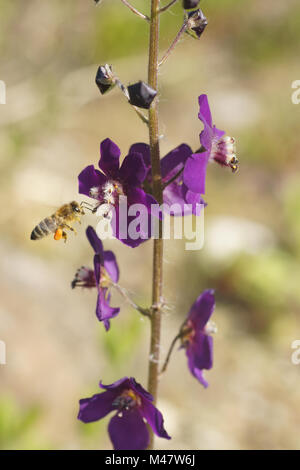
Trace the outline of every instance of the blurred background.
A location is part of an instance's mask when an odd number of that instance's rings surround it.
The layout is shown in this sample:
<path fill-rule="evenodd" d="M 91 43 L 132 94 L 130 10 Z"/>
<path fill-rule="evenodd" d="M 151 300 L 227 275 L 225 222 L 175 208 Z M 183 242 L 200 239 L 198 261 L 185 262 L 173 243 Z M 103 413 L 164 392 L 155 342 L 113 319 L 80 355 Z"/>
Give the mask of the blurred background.
<path fill-rule="evenodd" d="M 300 224 L 299 127 L 300 107 L 291 103 L 292 82 L 300 78 L 300 5 L 298 0 L 203 0 L 201 6 L 210 23 L 199 42 L 185 36 L 160 72 L 160 115 L 162 155 L 184 141 L 195 149 L 199 147 L 198 94 L 208 93 L 215 124 L 237 140 L 240 170 L 237 175 L 215 165 L 209 166 L 206 200 L 204 249 L 198 252 L 184 251 L 184 241 L 165 242 L 165 293 L 167 309 L 163 319 L 162 358 L 194 299 L 206 288 L 216 288 L 217 305 L 213 319 L 217 324 L 214 368 L 205 374 L 210 386 L 205 391 L 188 372 L 184 351 L 175 352 L 167 373 L 161 382 L 159 403 L 171 441 L 157 440 L 157 447 L 167 449 L 299 449 L 300 403 L 300 365 L 293 365 L 291 343 L 300 338 Z M 0 187 L 1 209 L 0 260 L 0 339 L 6 343 L 6 365 L 0 365 L 0 447 L 4 449 L 111 449 L 106 430 L 108 419 L 87 426 L 77 421 L 78 400 L 97 392 L 99 379 L 108 384 L 125 375 L 133 375 L 146 386 L 149 335 L 147 321 L 130 309 L 118 295 L 113 297 L 113 305 L 123 306 L 108 335 L 94 315 L 96 292 L 69 288 L 78 266 L 92 264 L 92 252 L 84 233 L 85 225 L 96 223 L 92 216 L 87 216 L 76 238 L 71 233 L 67 244 L 56 242 L 50 237 L 35 243 L 29 240 L 31 230 L 39 221 L 65 202 L 77 199 L 77 176 L 84 166 L 98 163 L 100 141 L 109 136 L 119 145 L 124 156 L 132 142 L 147 141 L 147 128 L 137 117 L 117 89 L 102 98 L 94 82 L 98 65 L 108 61 L 125 84 L 146 80 L 148 27 L 118 0 L 105 0 L 96 8 L 92 0 L 0 0 L 0 77 L 7 85 L 7 105 L 0 105 Z M 142 306 L 149 304 L 151 286 L 152 242 L 131 250 L 116 240 L 106 242 L 105 247 L 115 250 L 121 270 L 120 282 Z M 166 49 L 182 24 L 182 10 L 179 2 L 161 20 L 161 52 Z M 133 4 L 146 13 L 149 8 L 149 1 L 132 0 Z"/>

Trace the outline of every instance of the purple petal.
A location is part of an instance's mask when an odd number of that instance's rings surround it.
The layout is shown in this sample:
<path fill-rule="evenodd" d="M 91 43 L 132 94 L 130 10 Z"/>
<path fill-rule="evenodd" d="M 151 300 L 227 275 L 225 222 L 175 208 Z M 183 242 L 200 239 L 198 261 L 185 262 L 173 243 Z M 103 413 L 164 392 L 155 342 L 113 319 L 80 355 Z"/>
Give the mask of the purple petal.
<path fill-rule="evenodd" d="M 105 269 L 114 283 L 118 282 L 119 278 L 119 270 L 115 255 L 112 251 L 104 251 L 104 265 Z"/>
<path fill-rule="evenodd" d="M 211 369 L 213 365 L 213 340 L 212 336 L 210 336 L 198 330 L 190 343 L 187 347 L 187 354 L 193 355 L 193 362 L 195 367 L 200 370 L 207 369 Z"/>
<path fill-rule="evenodd" d="M 209 155 L 207 152 L 197 154 L 193 154 L 187 161 L 184 169 L 183 176 L 183 180 L 186 186 L 193 192 L 201 194 L 205 194 L 205 184 L 206 172 Z"/>
<path fill-rule="evenodd" d="M 212 128 L 212 117 L 210 107 L 208 101 L 207 94 L 203 94 L 198 97 L 199 107 L 200 107 L 198 116 L 201 121 L 202 121 L 204 125 L 207 125 Z"/>
<path fill-rule="evenodd" d="M 125 389 L 128 388 L 130 388 L 130 380 L 128 377 L 124 377 L 111 384 L 107 385 L 102 384 L 102 381 L 100 381 L 99 386 L 104 389 L 109 390 L 116 390 L 118 395 L 120 393 Z"/>
<path fill-rule="evenodd" d="M 101 267 L 103 264 L 103 259 L 98 253 L 94 255 L 94 273 L 96 281 L 96 285 L 98 286 L 100 282 L 101 271 Z"/>
<path fill-rule="evenodd" d="M 221 139 L 221 137 L 222 137 L 227 133 L 224 131 L 219 129 L 214 126 L 213 131 L 214 138 L 217 140 Z"/>
<path fill-rule="evenodd" d="M 182 184 L 179 184 L 175 181 L 166 187 L 163 192 L 163 201 L 165 205 L 172 206 L 175 210 L 170 214 L 175 216 L 190 215 L 192 212 L 192 210 L 188 210 L 186 203 L 187 203 L 183 186 Z"/>
<path fill-rule="evenodd" d="M 146 424 L 144 422 L 137 408 L 129 411 L 124 411 L 121 416 L 115 415 L 110 421 L 108 428 L 109 435 L 115 450 L 143 450 L 147 448 L 149 443 L 149 435 Z"/>
<path fill-rule="evenodd" d="M 150 148 L 151 147 L 147 144 L 143 143 L 136 143 L 131 146 L 129 150 L 129 154 L 132 153 L 138 153 L 142 155 L 143 157 L 144 162 L 148 171 L 151 167 Z"/>
<path fill-rule="evenodd" d="M 145 191 L 140 188 L 130 188 L 127 192 L 128 203 L 128 207 L 134 204 L 140 204 L 144 205 L 147 209 L 148 213 L 152 213 L 152 205 L 157 205 L 157 201 L 154 198 L 154 197 L 146 193 L 145 192 Z"/>
<path fill-rule="evenodd" d="M 110 295 L 107 295 L 107 288 L 103 288 L 99 287 L 96 308 L 96 315 L 99 321 L 101 321 L 105 322 L 105 327 L 107 331 L 109 328 L 109 323 L 106 322 L 120 313 L 120 308 L 116 308 L 110 307 L 109 303 L 110 299 Z"/>
<path fill-rule="evenodd" d="M 127 216 L 127 222 L 122 220 L 120 226 L 120 216 L 119 218 L 120 211 L 118 206 L 114 210 L 112 222 L 113 235 L 124 244 L 133 248 L 134 248 L 147 241 L 147 237 L 134 239 L 130 238 L 128 234 L 128 225 L 136 218 L 133 216 Z M 148 220 L 148 227 L 150 227 L 150 224 Z M 126 206 L 126 212 L 128 209 Z"/>
<path fill-rule="evenodd" d="M 151 402 L 153 401 L 153 396 L 146 390 L 132 377 L 131 376 L 129 380 L 130 382 L 130 388 L 132 388 L 134 392 L 135 392 L 141 396 L 141 398 L 143 398 Z"/>
<path fill-rule="evenodd" d="M 204 130 L 200 134 L 200 141 L 202 145 L 208 152 L 210 155 L 212 146 L 213 139 L 219 140 L 225 133 L 225 132 L 216 128 L 212 123 L 212 118 L 210 108 L 208 102 L 207 95 L 201 95 L 199 98 L 199 102 L 200 108 L 198 116 L 201 121 L 202 121 L 204 126 Z"/>
<path fill-rule="evenodd" d="M 90 197 L 90 189 L 94 187 L 99 187 L 106 182 L 106 178 L 100 171 L 95 169 L 93 165 L 89 165 L 91 166 L 88 166 L 80 173 L 78 177 L 79 187 L 79 192 L 80 194 L 84 194 Z"/>
<path fill-rule="evenodd" d="M 136 153 L 130 153 L 124 160 L 120 169 L 119 173 L 119 177 L 122 182 L 126 185 L 131 186 L 138 186 L 142 184 L 146 177 L 147 173 L 147 169 L 145 164 L 143 158 L 142 154 Z"/>
<path fill-rule="evenodd" d="M 205 207 L 207 206 L 201 195 L 201 194 L 190 191 L 184 184 L 182 189 L 186 203 L 192 206 L 192 211 L 193 215 L 199 216 L 201 214 L 201 210 Z"/>
<path fill-rule="evenodd" d="M 92 422 L 100 419 L 106 416 L 110 412 L 114 410 L 112 403 L 115 397 L 115 392 L 107 391 L 102 393 L 95 395 L 89 398 L 82 399 L 79 401 L 80 407 L 78 419 L 86 423 Z"/>
<path fill-rule="evenodd" d="M 194 360 L 194 355 L 190 353 L 188 349 L 186 349 L 186 353 L 188 358 L 188 366 L 193 376 L 206 388 L 208 387 L 208 382 L 204 379 L 203 375 L 202 370 L 198 369 L 195 365 Z"/>
<path fill-rule="evenodd" d="M 97 235 L 96 232 L 92 226 L 88 226 L 86 230 L 86 235 L 95 253 L 99 254 L 102 259 L 103 256 L 103 246 L 102 242 Z"/>
<path fill-rule="evenodd" d="M 177 174 L 184 165 L 189 156 L 193 153 L 189 146 L 185 144 L 182 144 L 177 147 L 168 153 L 161 161 L 161 166 L 162 178 L 164 182 L 168 181 Z"/>
<path fill-rule="evenodd" d="M 100 147 L 100 151 L 101 157 L 99 161 L 99 167 L 108 177 L 112 178 L 116 178 L 118 174 L 119 168 L 120 148 L 113 142 L 108 138 L 101 142 Z"/>
<path fill-rule="evenodd" d="M 203 330 L 206 324 L 209 320 L 214 310 L 215 304 L 214 290 L 205 290 L 197 299 L 192 306 L 188 315 L 188 319 L 192 322 L 196 330 Z"/>
<path fill-rule="evenodd" d="M 155 434 L 159 437 L 168 439 L 172 439 L 171 438 L 167 433 L 164 427 L 164 420 L 162 414 L 151 402 L 147 400 L 143 400 L 142 402 L 141 409 L 144 418 L 145 418 Z"/>
<path fill-rule="evenodd" d="M 138 241 L 138 244 L 150 239 L 151 237 L 152 217 L 163 219 L 160 211 L 158 211 L 159 206 L 154 198 L 139 188 L 130 188 L 127 194 L 128 198 L 128 210 L 132 205 L 137 204 L 142 205 L 142 208 L 136 207 L 136 215 L 132 213 L 132 215 L 128 216 L 128 235 L 127 244 L 124 239 L 122 241 L 130 246 L 137 246 L 132 244 L 131 240 Z"/>

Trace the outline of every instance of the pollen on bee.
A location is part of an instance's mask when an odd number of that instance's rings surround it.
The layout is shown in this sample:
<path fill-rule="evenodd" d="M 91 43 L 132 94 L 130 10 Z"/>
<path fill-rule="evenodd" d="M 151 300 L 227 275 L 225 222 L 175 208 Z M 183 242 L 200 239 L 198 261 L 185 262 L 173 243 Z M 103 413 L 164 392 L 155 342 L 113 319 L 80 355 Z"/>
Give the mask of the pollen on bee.
<path fill-rule="evenodd" d="M 57 240 L 58 240 L 62 239 L 63 235 L 63 230 L 59 228 L 59 229 L 56 230 L 54 235 L 54 239 Z"/>

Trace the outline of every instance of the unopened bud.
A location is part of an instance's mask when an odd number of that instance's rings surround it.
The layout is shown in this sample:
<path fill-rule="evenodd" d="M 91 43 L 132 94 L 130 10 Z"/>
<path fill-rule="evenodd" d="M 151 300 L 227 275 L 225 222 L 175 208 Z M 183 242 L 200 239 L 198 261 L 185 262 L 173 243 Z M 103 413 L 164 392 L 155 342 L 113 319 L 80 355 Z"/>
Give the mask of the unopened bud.
<path fill-rule="evenodd" d="M 199 39 L 208 23 L 206 18 L 201 9 L 197 9 L 199 10 L 195 10 L 188 13 L 188 28 L 194 32 Z"/>
<path fill-rule="evenodd" d="M 200 0 L 183 0 L 183 8 L 185 9 L 189 9 L 196 8 L 200 2 Z"/>
<path fill-rule="evenodd" d="M 108 64 L 107 64 L 99 66 L 97 73 L 95 81 L 102 95 L 112 88 L 115 84 L 115 83 L 111 68 Z"/>
<path fill-rule="evenodd" d="M 140 108 L 149 109 L 152 102 L 157 94 L 157 91 L 152 88 L 144 82 L 140 81 L 132 85 L 128 86 L 129 100 L 130 104 Z"/>

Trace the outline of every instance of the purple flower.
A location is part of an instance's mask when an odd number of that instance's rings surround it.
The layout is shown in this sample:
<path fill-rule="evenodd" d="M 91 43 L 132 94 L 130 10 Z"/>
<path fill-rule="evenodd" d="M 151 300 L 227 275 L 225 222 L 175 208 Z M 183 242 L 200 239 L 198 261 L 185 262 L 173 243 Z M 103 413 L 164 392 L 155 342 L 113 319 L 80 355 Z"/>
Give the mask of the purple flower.
<path fill-rule="evenodd" d="M 186 144 L 182 144 L 169 152 L 166 156 L 161 159 L 162 184 L 166 185 L 169 181 L 173 181 L 165 187 L 163 191 L 163 202 L 167 205 L 177 207 L 173 215 L 183 215 L 184 206 L 188 203 L 193 205 L 192 210 L 189 212 L 185 209 L 184 215 L 189 215 L 189 213 L 196 213 L 196 208 L 195 204 L 204 204 L 204 202 L 200 195 L 193 195 L 190 198 L 190 192 L 183 182 L 183 170 L 185 165 L 192 153 L 191 148 Z M 144 182 L 144 188 L 151 187 L 152 181 L 151 168 L 150 149 L 149 145 L 144 143 L 136 143 L 130 147 L 129 152 L 136 152 L 142 155 L 147 169 L 147 176 Z"/>
<path fill-rule="evenodd" d="M 120 230 L 119 223 L 119 204 L 121 196 L 126 196 L 128 208 L 134 204 L 142 204 L 147 210 L 150 215 L 151 211 L 151 204 L 156 204 L 156 200 L 142 189 L 142 184 L 146 178 L 147 172 L 143 157 L 140 153 L 132 151 L 126 156 L 121 166 L 119 161 L 120 157 L 120 150 L 116 144 L 107 138 L 100 145 L 100 151 L 101 157 L 99 161 L 99 167 L 101 171 L 95 169 L 93 165 L 87 166 L 80 174 L 78 178 L 79 182 L 79 193 L 84 194 L 98 201 L 98 206 L 103 205 L 103 214 L 109 214 L 112 208 L 114 208 L 115 223 L 113 225 L 115 231 L 114 235 L 124 243 L 132 247 L 138 246 L 140 243 L 144 242 L 147 237 L 143 238 L 133 239 L 129 237 L 123 238 L 124 229 Z M 133 217 L 128 217 L 127 223 L 129 224 Z"/>
<path fill-rule="evenodd" d="M 112 251 L 104 251 L 102 242 L 98 237 L 94 229 L 90 225 L 86 231 L 87 237 L 95 253 L 94 258 L 94 270 L 83 266 L 77 271 L 74 279 L 71 284 L 72 288 L 79 286 L 88 288 L 97 287 L 98 293 L 96 308 L 96 315 L 100 322 L 102 320 L 107 331 L 110 327 L 109 320 L 119 314 L 120 308 L 114 308 L 109 305 L 110 299 L 109 289 L 112 283 L 117 283 L 119 278 L 119 268 L 115 256 Z"/>
<path fill-rule="evenodd" d="M 204 126 L 204 128 L 200 135 L 200 142 L 204 151 L 199 153 L 193 154 L 188 160 L 185 166 L 183 180 L 185 184 L 192 193 L 205 194 L 205 184 L 206 170 L 208 162 L 213 160 L 220 164 L 220 165 L 230 167 L 234 173 L 238 168 L 238 161 L 235 152 L 235 140 L 229 136 L 225 136 L 225 132 L 216 128 L 216 127 L 212 122 L 212 118 L 207 96 L 203 94 L 199 96 L 199 100 L 200 110 L 198 116 Z"/>
<path fill-rule="evenodd" d="M 186 321 L 181 331 L 181 335 L 182 347 L 185 348 L 188 361 L 188 366 L 192 374 L 205 388 L 209 385 L 203 376 L 203 369 L 211 369 L 213 364 L 213 338 L 208 334 L 215 331 L 215 326 L 207 324 L 214 310 L 215 304 L 214 292 L 211 290 L 206 290 L 199 296 L 191 308 Z"/>
<path fill-rule="evenodd" d="M 111 412 L 116 412 L 109 422 L 108 429 L 109 435 L 115 450 L 143 450 L 147 448 L 149 443 L 149 433 L 145 421 L 146 421 L 156 435 L 163 438 L 170 439 L 164 428 L 164 422 L 162 414 L 152 403 L 153 397 L 139 384 L 132 378 L 125 377 L 110 385 L 103 385 L 100 381 L 100 387 L 106 390 L 102 393 L 96 394 L 90 398 L 80 400 L 80 407 L 78 419 L 86 423 L 96 421 L 103 418 Z"/>

